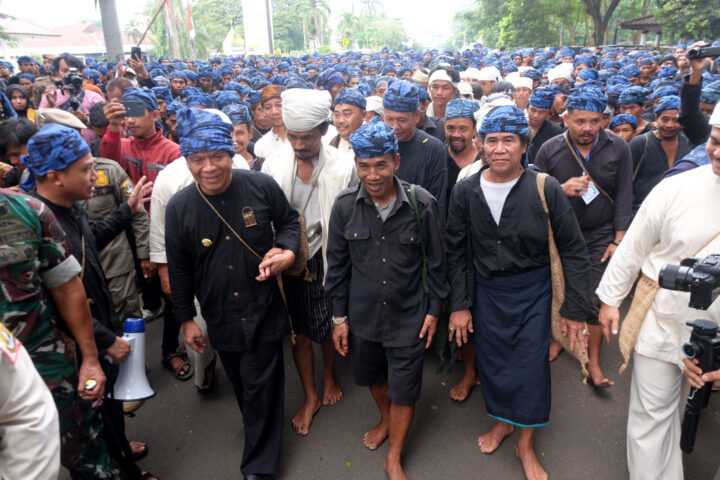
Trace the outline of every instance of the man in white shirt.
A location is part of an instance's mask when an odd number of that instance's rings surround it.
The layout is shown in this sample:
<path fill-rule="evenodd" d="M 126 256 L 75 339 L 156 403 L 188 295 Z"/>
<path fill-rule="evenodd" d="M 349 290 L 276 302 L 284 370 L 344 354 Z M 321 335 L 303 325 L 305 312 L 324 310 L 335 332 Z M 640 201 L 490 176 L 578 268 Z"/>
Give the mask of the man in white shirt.
<path fill-rule="evenodd" d="M 657 185 L 645 199 L 627 233 L 610 262 L 597 291 L 602 304 L 599 316 L 607 340 L 618 331 L 620 317 L 619 308 L 640 272 L 654 282 L 664 264 L 678 264 L 686 257 L 701 257 L 720 252 L 720 218 L 714 206 L 720 204 L 720 108 L 716 107 L 710 121 L 712 129 L 706 148 L 710 164 L 670 178 Z M 706 318 L 717 322 L 720 318 L 720 302 L 716 302 L 706 311 L 689 309 L 689 293 L 659 289 L 639 331 L 632 355 L 634 370 L 632 375 L 627 434 L 627 454 L 631 480 L 648 479 L 683 479 L 682 455 L 679 446 L 681 432 L 680 417 L 684 402 L 682 376 L 682 345 L 690 336 L 690 329 L 684 322 L 696 318 Z"/>
<path fill-rule="evenodd" d="M 288 140 L 293 149 L 276 152 L 264 161 L 262 171 L 275 179 L 285 194 L 292 208 L 304 215 L 307 240 L 307 263 L 302 272 L 283 276 L 288 310 L 292 319 L 296 340 L 293 346 L 293 356 L 305 393 L 305 402 L 292 421 L 296 433 L 303 436 L 308 434 L 314 416 L 322 405 L 334 405 L 342 396 L 342 391 L 335 378 L 334 369 L 336 354 L 332 338 L 332 325 L 329 299 L 323 288 L 325 274 L 329 219 L 335 198 L 347 188 L 358 184 L 353 158 L 322 142 L 322 138 L 327 132 L 330 115 L 331 97 L 327 91 L 298 89 L 290 89 L 282 93 L 282 112 Z M 314 378 L 314 358 L 312 342 L 321 344 L 323 351 L 323 397 L 317 394 Z"/>

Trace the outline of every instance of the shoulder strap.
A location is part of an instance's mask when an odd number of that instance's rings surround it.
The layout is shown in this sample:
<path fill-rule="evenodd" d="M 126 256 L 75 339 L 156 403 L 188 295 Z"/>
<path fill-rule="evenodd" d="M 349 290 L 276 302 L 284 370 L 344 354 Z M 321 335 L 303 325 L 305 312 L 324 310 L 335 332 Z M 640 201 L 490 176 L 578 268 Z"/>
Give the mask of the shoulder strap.
<path fill-rule="evenodd" d="M 578 156 L 570 142 L 567 131 L 563 135 L 567 145 L 571 153 L 583 171 L 587 176 L 594 184 L 597 189 L 612 203 L 615 203 L 612 197 L 594 180 L 585 166 Z"/>
<path fill-rule="evenodd" d="M 317 185 L 322 168 L 324 164 L 319 167 L 319 168 L 317 172 L 317 175 L 315 175 L 312 181 L 311 189 L 302 210 L 299 215 L 304 215 L 306 209 L 308 205 L 314 191 Z"/>
<path fill-rule="evenodd" d="M 548 175 L 547 173 L 538 173 L 536 177 L 537 188 L 545 213 L 549 215 L 549 210 L 547 204 L 544 190 L 545 184 L 546 179 Z"/>
<path fill-rule="evenodd" d="M 423 268 L 422 273 L 423 287 L 425 294 L 429 294 L 429 287 L 427 278 L 428 272 L 428 265 L 425 247 L 425 242 L 424 238 L 422 221 L 416 196 L 416 184 L 411 184 L 409 190 L 411 202 L 412 202 L 414 209 L 419 232 L 421 248 L 423 260 Z"/>
<path fill-rule="evenodd" d="M 632 179 L 633 181 L 634 182 L 641 166 L 646 155 L 647 150 L 649 141 L 649 135 L 653 133 L 651 132 L 644 134 L 645 138 L 645 142 L 643 152 L 637 166 L 636 167 L 633 173 Z"/>

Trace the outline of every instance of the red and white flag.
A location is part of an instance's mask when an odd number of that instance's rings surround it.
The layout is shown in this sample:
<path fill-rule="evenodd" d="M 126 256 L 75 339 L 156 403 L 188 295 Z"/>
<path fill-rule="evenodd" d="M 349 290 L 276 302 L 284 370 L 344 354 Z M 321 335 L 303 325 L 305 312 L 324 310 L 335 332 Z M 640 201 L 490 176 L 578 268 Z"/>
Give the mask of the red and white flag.
<path fill-rule="evenodd" d="M 193 39 L 195 38 L 195 32 L 191 11 L 189 0 L 186 0 L 187 10 L 187 22 L 189 34 L 190 38 Z"/>

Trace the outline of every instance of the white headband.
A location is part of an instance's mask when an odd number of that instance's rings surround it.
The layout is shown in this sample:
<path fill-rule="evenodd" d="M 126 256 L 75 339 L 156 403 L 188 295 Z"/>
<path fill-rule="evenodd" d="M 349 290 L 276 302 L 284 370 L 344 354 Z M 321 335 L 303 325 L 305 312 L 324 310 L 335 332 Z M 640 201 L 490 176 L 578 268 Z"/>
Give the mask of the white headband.
<path fill-rule="evenodd" d="M 457 87 L 457 82 L 453 82 L 446 70 L 442 69 L 438 69 L 430 75 L 428 85 L 432 85 L 433 82 L 440 80 L 448 81 L 454 86 L 452 87 Z"/>

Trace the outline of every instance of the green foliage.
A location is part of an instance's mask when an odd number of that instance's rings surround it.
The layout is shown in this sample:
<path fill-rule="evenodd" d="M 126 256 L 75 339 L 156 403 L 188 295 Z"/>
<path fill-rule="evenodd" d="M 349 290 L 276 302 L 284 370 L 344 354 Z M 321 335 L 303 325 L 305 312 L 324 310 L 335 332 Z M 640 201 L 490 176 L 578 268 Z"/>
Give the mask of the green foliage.
<path fill-rule="evenodd" d="M 402 50 L 407 39 L 407 35 L 399 19 L 391 17 L 382 11 L 379 13 L 363 14 L 356 16 L 349 12 L 343 12 L 338 22 L 337 33 L 339 42 L 345 37 L 350 41 L 348 48 L 365 48 L 378 49 L 386 46 L 392 50 Z M 363 7 L 362 12 L 372 12 L 377 10 L 376 6 L 371 2 Z"/>
<path fill-rule="evenodd" d="M 716 0 L 656 0 L 657 8 L 652 9 L 653 15 L 663 27 L 663 32 L 668 40 L 697 40 L 706 39 L 713 40 L 720 35 L 720 1 Z"/>

